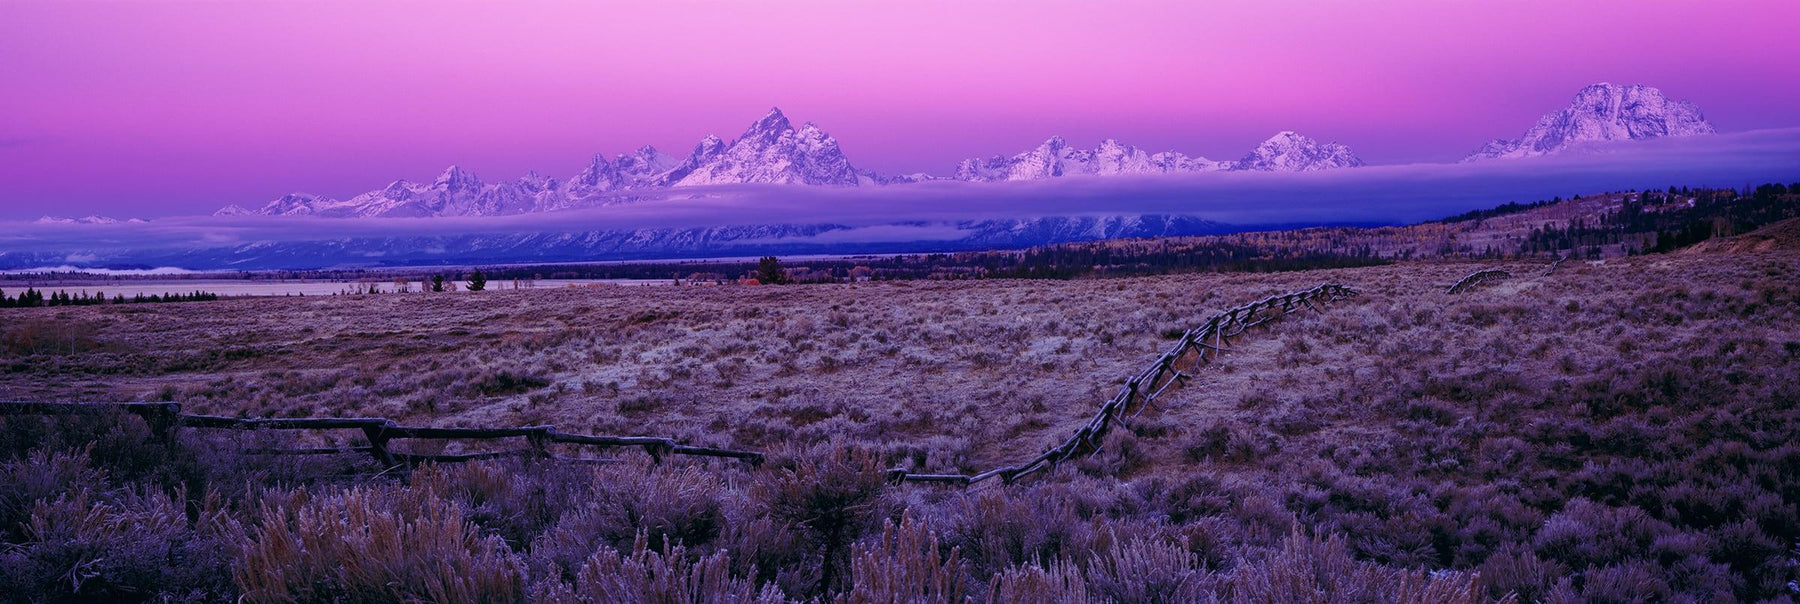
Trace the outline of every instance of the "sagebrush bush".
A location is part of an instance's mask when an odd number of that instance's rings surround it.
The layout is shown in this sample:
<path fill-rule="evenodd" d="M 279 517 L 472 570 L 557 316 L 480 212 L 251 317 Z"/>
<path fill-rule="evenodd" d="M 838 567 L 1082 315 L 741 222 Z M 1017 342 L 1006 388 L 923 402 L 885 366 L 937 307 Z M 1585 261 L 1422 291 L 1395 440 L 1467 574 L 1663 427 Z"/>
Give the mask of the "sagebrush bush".
<path fill-rule="evenodd" d="M 1199 565 L 1199 557 L 1181 545 L 1157 538 L 1135 536 L 1122 538 L 1115 534 L 1110 536 L 1110 547 L 1094 552 L 1088 563 L 1086 572 L 1091 592 L 1110 601 L 1139 603 L 1196 601 L 1209 586 L 1208 575 Z"/>
<path fill-rule="evenodd" d="M 175 600 L 204 600 L 228 597 L 232 592 L 228 579 L 228 547 L 238 528 L 211 496 L 194 503 L 178 492 L 174 497 L 139 486 L 108 492 L 95 491 L 92 484 L 66 485 L 60 492 L 37 499 L 20 525 L 16 542 L 0 553 L 0 592 L 23 601 L 81 601 L 156 598 Z M 80 475 L 81 456 L 52 456 L 61 467 Z"/>
<path fill-rule="evenodd" d="M 1335 536 L 1323 539 L 1293 533 L 1276 551 L 1239 564 L 1224 581 L 1224 590 L 1231 601 L 1252 602 L 1396 602 L 1423 603 L 1483 602 L 1472 573 L 1431 573 L 1387 567 L 1353 559 L 1345 541 Z"/>
<path fill-rule="evenodd" d="M 70 452 L 36 449 L 21 457 L 0 462 L 0 525 L 4 530 L 9 542 L 23 541 L 28 519 L 38 502 L 52 500 L 66 493 L 87 493 L 101 488 L 105 477 L 103 473 L 91 467 L 86 452 Z"/>
<path fill-rule="evenodd" d="M 936 533 L 906 514 L 899 523 L 888 523 L 880 535 L 869 543 L 854 547 L 851 557 L 851 589 L 837 600 L 846 604 L 878 604 L 898 602 L 956 602 L 962 599 L 964 577 L 961 567 L 958 550 L 951 548 L 947 554 L 941 553 Z"/>
<path fill-rule="evenodd" d="M 554 580 L 533 586 L 532 600 L 543 602 L 601 604 L 619 602 L 652 602 L 674 604 L 728 604 L 783 601 L 779 591 L 772 589 L 759 593 L 752 582 L 733 577 L 727 552 L 696 556 L 681 545 L 668 545 L 660 551 L 650 549 L 648 536 L 641 532 L 626 555 L 608 547 L 598 550 L 586 559 L 569 584 Z"/>
<path fill-rule="evenodd" d="M 875 527 L 888 511 L 884 497 L 887 487 L 882 469 L 874 455 L 864 450 L 833 443 L 793 457 L 790 466 L 766 475 L 755 487 L 757 497 L 772 518 L 799 530 L 813 550 L 822 560 L 819 582 L 822 589 L 837 589 L 845 579 L 851 544 Z"/>
<path fill-rule="evenodd" d="M 343 492 L 313 497 L 296 493 L 297 507 L 263 507 L 259 524 L 247 530 L 232 571 L 245 600 L 259 602 L 324 601 L 516 601 L 524 597 L 525 567 L 499 537 L 484 537 L 464 519 L 462 509 L 427 489 L 357 487 Z"/>
<path fill-rule="evenodd" d="M 650 551 L 660 551 L 675 543 L 691 548 L 709 546 L 719 539 L 725 528 L 724 489 L 717 476 L 694 467 L 646 471 L 636 468 L 597 468 L 586 478 L 592 481 L 591 495 L 568 503 L 554 526 L 531 543 L 531 556 L 540 570 L 553 568 L 564 575 L 573 574 L 578 564 L 594 551 L 605 549 L 624 551 L 633 549 L 635 540 L 645 540 Z"/>
<path fill-rule="evenodd" d="M 1059 560 L 1047 564 L 1048 568 L 1036 563 L 1010 568 L 994 575 L 989 587 L 988 602 L 1039 602 L 1047 604 L 1085 604 L 1091 601 L 1084 575 L 1080 568 L 1071 562 Z"/>
<path fill-rule="evenodd" d="M 946 543 L 955 547 L 961 552 L 975 578 L 981 580 L 1007 569 L 1042 560 L 1085 558 L 1093 540 L 1091 523 L 1078 514 L 1074 505 L 1058 492 L 1047 487 L 1030 490 L 1030 495 L 1021 497 L 993 491 L 963 494 L 953 499 L 938 521 L 945 525 L 942 535 Z"/>

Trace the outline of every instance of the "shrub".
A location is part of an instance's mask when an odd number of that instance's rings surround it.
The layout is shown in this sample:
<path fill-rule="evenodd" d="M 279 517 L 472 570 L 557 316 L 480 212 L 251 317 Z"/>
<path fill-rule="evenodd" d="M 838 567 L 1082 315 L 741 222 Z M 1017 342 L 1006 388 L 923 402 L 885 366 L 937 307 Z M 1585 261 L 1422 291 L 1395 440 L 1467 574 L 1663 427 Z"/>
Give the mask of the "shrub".
<path fill-rule="evenodd" d="M 775 471 L 756 486 L 756 496 L 773 519 L 799 529 L 811 548 L 822 560 L 820 587 L 834 590 L 843 580 L 843 569 L 847 562 L 850 545 L 872 528 L 877 520 L 886 516 L 884 496 L 887 486 L 876 456 L 866 451 L 834 443 L 793 458 L 789 467 Z"/>
<path fill-rule="evenodd" d="M 22 458 L 0 462 L 0 533 L 6 536 L 8 541 L 21 541 L 34 507 L 41 501 L 47 501 L 69 492 L 85 492 L 100 488 L 104 479 L 104 474 L 90 467 L 86 453 L 53 452 L 47 449 L 37 449 Z"/>
<path fill-rule="evenodd" d="M 990 584 L 988 601 L 997 603 L 1006 602 L 1030 602 L 1048 604 L 1087 604 L 1090 600 L 1085 578 L 1079 567 L 1066 561 L 1058 561 L 1050 563 L 1048 570 L 1036 564 L 1010 568 L 995 575 Z"/>
<path fill-rule="evenodd" d="M 430 491 L 462 508 L 465 519 L 479 527 L 486 533 L 500 535 L 514 550 L 521 550 L 582 504 L 593 500 L 593 493 L 598 487 L 588 468 L 577 468 L 532 460 L 432 465 L 419 468 L 410 477 L 410 488 Z M 589 547 L 575 558 L 577 563 L 593 550 Z M 622 543 L 629 546 L 628 536 Z"/>
<path fill-rule="evenodd" d="M 1533 543 L 1538 555 L 1564 563 L 1577 570 L 1606 563 L 1640 558 L 1648 552 L 1656 537 L 1669 532 L 1669 526 L 1650 518 L 1643 511 L 1633 507 L 1607 507 L 1580 497 L 1570 501 L 1563 511 L 1551 517 L 1534 538 Z"/>
<path fill-rule="evenodd" d="M 53 500 L 38 500 L 24 524 L 22 542 L 0 553 L 0 592 L 20 601 L 110 601 L 147 599 L 230 600 L 233 590 L 226 581 L 228 562 L 226 539 L 230 528 L 214 506 L 198 506 L 197 522 L 191 525 L 184 511 L 187 501 L 152 492 L 126 491 L 105 499 L 83 489 L 62 494 Z"/>
<path fill-rule="evenodd" d="M 1207 575 L 1198 565 L 1198 557 L 1184 547 L 1161 539 L 1136 536 L 1121 539 L 1115 532 L 1110 547 L 1095 554 L 1090 560 L 1087 572 L 1089 587 L 1094 594 L 1118 602 L 1195 602 L 1207 586 Z"/>
<path fill-rule="evenodd" d="M 1566 568 L 1554 562 L 1541 560 L 1530 550 L 1510 549 L 1493 554 L 1477 568 L 1478 584 L 1491 598 L 1501 599 L 1511 595 L 1524 602 L 1542 601 L 1558 579 L 1566 574 Z"/>
<path fill-rule="evenodd" d="M 960 550 L 977 580 L 984 579 L 1008 568 L 1041 560 L 1078 559 L 1087 557 L 1092 530 L 1090 524 L 1079 517 L 1073 504 L 1054 486 L 1045 485 L 1016 493 L 989 491 L 962 495 L 953 502 L 942 521 L 945 526 L 944 540 Z"/>
<path fill-rule="evenodd" d="M 1410 602 L 1427 603 L 1482 602 L 1473 575 L 1453 572 L 1431 573 L 1393 568 L 1354 560 L 1342 538 L 1334 536 L 1324 539 L 1304 536 L 1296 532 L 1290 535 L 1278 550 L 1258 560 L 1242 563 L 1230 574 L 1225 586 L 1230 600 L 1256 602 Z"/>
<path fill-rule="evenodd" d="M 553 528 L 531 544 L 531 557 L 538 570 L 553 569 L 565 576 L 570 576 L 591 553 L 604 549 L 625 550 L 633 548 L 636 540 L 644 540 L 651 551 L 665 550 L 676 543 L 689 547 L 705 546 L 720 537 L 726 523 L 722 506 L 723 486 L 715 475 L 693 467 L 644 471 L 638 468 L 621 467 L 596 469 L 590 476 L 592 489 L 585 502 L 568 502 L 578 507 L 564 512 Z"/>
<path fill-rule="evenodd" d="M 490 396 L 522 393 L 548 386 L 550 381 L 541 376 L 522 371 L 510 370 L 484 372 L 468 384 L 469 395 Z"/>
<path fill-rule="evenodd" d="M 1630 603 L 1667 600 L 1671 593 L 1659 567 L 1644 561 L 1631 561 L 1621 564 L 1608 566 L 1585 573 L 1580 593 L 1585 601 L 1595 603 Z"/>
<path fill-rule="evenodd" d="M 899 524 L 888 523 L 879 537 L 872 543 L 855 546 L 851 559 L 852 587 L 838 602 L 850 604 L 876 604 L 892 602 L 954 602 L 962 600 L 963 580 L 958 551 L 952 547 L 947 555 L 940 556 L 937 535 L 907 514 Z"/>
<path fill-rule="evenodd" d="M 542 602 L 608 603 L 613 602 L 653 602 L 677 604 L 719 603 L 723 604 L 781 600 L 779 591 L 765 591 L 760 599 L 751 582 L 732 578 L 729 557 L 725 552 L 695 558 L 681 545 L 668 545 L 660 552 L 649 549 L 647 535 L 639 533 L 628 556 L 607 547 L 589 556 L 570 585 L 559 582 L 541 583 L 534 587 L 532 600 Z"/>
<path fill-rule="evenodd" d="M 426 489 L 376 488 L 358 487 L 344 492 L 315 498 L 301 492 L 294 494 L 297 506 L 265 506 L 260 525 L 250 529 L 239 548 L 232 574 L 246 600 L 255 602 L 310 601 L 518 601 L 523 595 L 524 566 L 499 537 L 482 537 L 465 521 L 461 509 Z"/>

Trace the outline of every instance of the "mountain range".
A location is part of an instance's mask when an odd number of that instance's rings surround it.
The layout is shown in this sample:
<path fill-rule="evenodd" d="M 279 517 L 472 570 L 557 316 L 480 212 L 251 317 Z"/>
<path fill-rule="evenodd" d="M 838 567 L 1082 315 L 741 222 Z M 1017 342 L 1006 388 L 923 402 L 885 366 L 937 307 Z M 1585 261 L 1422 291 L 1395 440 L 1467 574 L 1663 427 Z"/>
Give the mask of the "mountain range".
<path fill-rule="evenodd" d="M 726 184 L 768 184 L 847 187 L 875 186 L 931 180 L 990 182 L 1039 180 L 1069 176 L 1104 176 L 1230 171 L 1305 172 L 1359 167 L 1366 164 L 1342 143 L 1324 143 L 1291 131 L 1279 132 L 1236 160 L 1215 160 L 1173 151 L 1151 152 L 1108 138 L 1092 149 L 1075 148 L 1059 135 L 1016 155 L 963 160 L 949 178 L 927 175 L 882 175 L 854 167 L 836 140 L 810 121 L 797 128 L 775 107 L 729 143 L 717 136 L 704 137 L 685 157 L 671 156 L 648 145 L 610 159 L 598 154 L 577 174 L 562 181 L 531 173 L 516 180 L 488 183 L 455 165 L 448 168 L 429 184 L 398 180 L 383 188 L 343 200 L 296 192 L 251 209 L 232 204 L 215 215 L 305 215 L 335 217 L 495 216 L 602 206 L 640 201 L 645 192 L 683 187 Z M 1463 161 L 1548 155 L 1579 143 L 1707 134 L 1715 130 L 1691 103 L 1671 100 L 1655 87 L 1601 83 L 1583 88 L 1568 107 L 1548 114 L 1519 138 L 1493 140 Z"/>
<path fill-rule="evenodd" d="M 384 188 L 341 200 L 304 193 L 291 193 L 254 209 L 233 205 L 219 210 L 216 215 L 252 215 L 352 217 L 492 216 L 612 205 L 640 200 L 644 191 L 719 184 L 771 184 L 852 187 L 947 179 L 928 175 L 881 175 L 854 167 L 842 151 L 837 140 L 809 121 L 796 129 L 779 108 L 773 108 L 729 144 L 716 135 L 703 138 L 685 158 L 676 158 L 648 145 L 610 159 L 598 154 L 577 174 L 562 181 L 531 173 L 516 180 L 488 183 L 458 166 L 451 166 L 430 183 L 396 180 Z M 1152 154 L 1109 138 L 1091 151 L 1071 147 L 1060 137 L 1053 137 L 1036 149 L 1012 156 L 965 160 L 951 179 L 980 182 L 1034 180 L 1080 174 L 1101 176 L 1239 170 L 1272 171 L 1311 171 L 1364 165 L 1345 145 L 1323 144 L 1290 131 L 1278 133 L 1238 160 L 1222 162 L 1169 151 Z"/>

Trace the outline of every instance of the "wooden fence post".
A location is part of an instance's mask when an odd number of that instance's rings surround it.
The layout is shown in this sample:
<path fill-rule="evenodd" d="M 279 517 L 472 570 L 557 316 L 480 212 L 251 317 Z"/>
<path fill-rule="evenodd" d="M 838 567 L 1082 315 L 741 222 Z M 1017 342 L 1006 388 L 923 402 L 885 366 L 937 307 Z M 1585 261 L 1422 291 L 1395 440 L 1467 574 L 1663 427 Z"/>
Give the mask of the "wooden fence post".
<path fill-rule="evenodd" d="M 381 425 L 375 426 L 366 426 L 362 428 L 371 446 L 371 455 L 385 468 L 392 468 L 399 465 L 387 447 L 389 437 L 386 433 L 386 429 L 390 426 L 392 422 L 385 422 Z"/>

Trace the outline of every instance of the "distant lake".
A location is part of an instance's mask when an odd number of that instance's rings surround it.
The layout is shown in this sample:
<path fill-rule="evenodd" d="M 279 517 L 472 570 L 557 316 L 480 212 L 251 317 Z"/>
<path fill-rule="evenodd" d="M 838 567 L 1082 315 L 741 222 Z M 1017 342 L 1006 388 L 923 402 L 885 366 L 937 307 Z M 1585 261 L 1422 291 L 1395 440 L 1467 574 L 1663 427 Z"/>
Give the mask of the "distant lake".
<path fill-rule="evenodd" d="M 153 279 L 97 280 L 68 279 L 57 279 L 0 281 L 0 290 L 12 297 L 30 287 L 47 292 L 65 291 L 73 295 L 78 294 L 133 297 L 202 291 L 229 297 L 260 296 L 321 296 L 366 292 L 371 286 L 383 293 L 396 292 L 400 287 L 395 280 L 324 280 Z M 548 279 L 513 281 L 496 279 L 488 281 L 487 290 L 544 289 L 579 287 L 639 286 L 672 285 L 672 279 Z M 407 286 L 412 293 L 430 289 L 429 281 L 409 280 Z M 461 292 L 467 281 L 452 282 Z"/>

